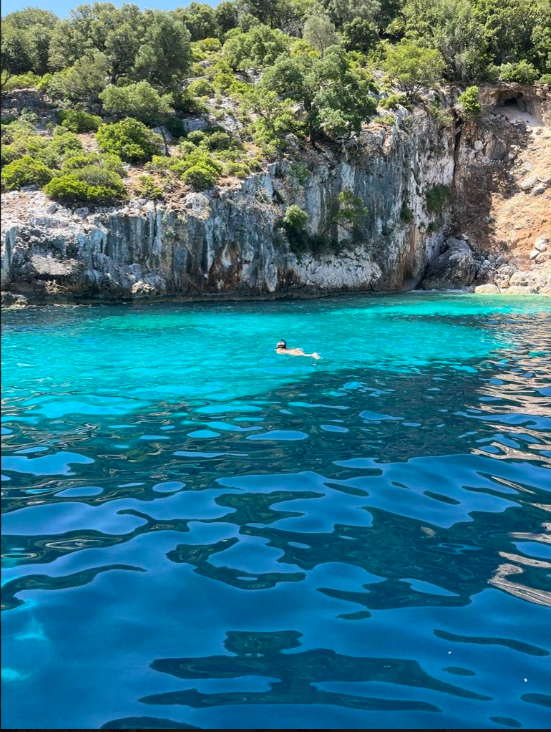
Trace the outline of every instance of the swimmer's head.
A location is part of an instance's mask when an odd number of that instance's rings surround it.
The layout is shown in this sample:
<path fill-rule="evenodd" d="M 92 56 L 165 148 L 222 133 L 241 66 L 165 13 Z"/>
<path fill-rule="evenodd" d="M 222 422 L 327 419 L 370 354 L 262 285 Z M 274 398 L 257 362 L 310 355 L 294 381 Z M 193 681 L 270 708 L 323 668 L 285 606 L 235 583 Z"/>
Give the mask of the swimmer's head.
<path fill-rule="evenodd" d="M 280 340 L 277 344 L 276 348 L 279 349 L 286 349 L 287 347 L 285 340 L 281 339 Z"/>

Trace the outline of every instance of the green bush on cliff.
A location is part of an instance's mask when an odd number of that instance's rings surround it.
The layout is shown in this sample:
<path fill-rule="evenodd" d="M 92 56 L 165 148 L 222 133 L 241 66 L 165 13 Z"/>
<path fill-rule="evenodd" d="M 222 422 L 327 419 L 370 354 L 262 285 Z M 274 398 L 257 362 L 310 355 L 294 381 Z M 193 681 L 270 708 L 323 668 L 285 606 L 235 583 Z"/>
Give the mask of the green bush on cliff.
<path fill-rule="evenodd" d="M 308 213 L 296 205 L 292 205 L 287 208 L 283 218 L 284 225 L 287 231 L 301 232 L 305 231 L 308 218 Z"/>
<path fill-rule="evenodd" d="M 127 118 L 119 122 L 102 126 L 98 132 L 96 138 L 100 148 L 103 152 L 117 154 L 123 161 L 140 163 L 148 161 L 160 150 L 161 138 L 150 130 L 144 123 L 132 118 Z"/>
<path fill-rule="evenodd" d="M 208 190 L 214 187 L 218 178 L 218 175 L 208 168 L 196 165 L 191 167 L 183 173 L 182 178 L 184 183 L 199 191 Z"/>
<path fill-rule="evenodd" d="M 77 154 L 66 159 L 63 163 L 62 168 L 62 172 L 68 172 L 88 167 L 92 165 L 102 167 L 122 177 L 126 176 L 126 171 L 123 162 L 117 155 L 111 154 L 103 154 L 92 152 Z"/>
<path fill-rule="evenodd" d="M 74 133 L 81 133 L 96 132 L 102 123 L 101 116 L 91 114 L 85 111 L 76 109 L 69 109 L 67 110 L 61 110 L 58 114 L 61 126 Z"/>
<path fill-rule="evenodd" d="M 111 204 L 126 198 L 126 189 L 122 180 L 116 173 L 96 165 L 91 165 L 86 167 L 64 173 L 51 179 L 44 189 L 45 193 L 52 199 L 66 203 Z"/>
<path fill-rule="evenodd" d="M 538 70 L 529 62 L 523 59 L 517 63 L 508 63 L 502 64 L 499 70 L 499 74 L 502 81 L 515 82 L 525 84 L 532 84 L 538 79 L 539 75 Z"/>
<path fill-rule="evenodd" d="M 479 88 L 476 86 L 470 86 L 458 97 L 458 105 L 465 116 L 470 119 L 474 119 L 480 115 L 482 110 L 479 99 Z"/>
<path fill-rule="evenodd" d="M 174 111 L 171 103 L 172 99 L 170 95 L 162 95 L 147 81 L 144 80 L 121 87 L 112 85 L 107 87 L 99 96 L 107 113 L 114 114 L 120 117 L 130 117 L 135 118 L 146 124 L 155 125 L 163 123 L 166 117 Z"/>
<path fill-rule="evenodd" d="M 399 105 L 409 109 L 411 106 L 410 102 L 405 94 L 398 94 L 392 93 L 387 97 L 380 100 L 378 106 L 384 109 L 388 109 L 395 110 Z"/>
<path fill-rule="evenodd" d="M 157 183 L 154 177 L 148 174 L 140 175 L 136 192 L 140 197 L 152 200 L 162 200 L 164 196 L 163 190 Z"/>
<path fill-rule="evenodd" d="M 440 215 L 445 207 L 449 202 L 451 200 L 452 194 L 450 187 L 443 184 L 437 184 L 428 190 L 426 194 L 426 206 L 428 213 L 433 214 Z"/>
<path fill-rule="evenodd" d="M 291 249 L 295 254 L 299 254 L 308 250 L 310 242 L 310 238 L 307 231 L 308 213 L 295 204 L 288 206 L 285 212 L 282 223 Z"/>
<path fill-rule="evenodd" d="M 81 152 L 84 150 L 81 140 L 75 133 L 67 131 L 62 127 L 59 127 L 54 130 L 54 134 L 39 155 L 40 159 L 47 165 L 51 167 L 59 167 L 65 159 Z"/>
<path fill-rule="evenodd" d="M 41 186 L 50 181 L 54 173 L 51 169 L 42 162 L 30 156 L 25 156 L 6 165 L 2 172 L 2 186 L 9 190 L 16 190 L 29 185 L 37 185 Z"/>
<path fill-rule="evenodd" d="M 197 79 L 189 84 L 187 90 L 190 95 L 197 97 L 213 97 L 215 93 L 215 89 L 212 83 L 207 79 Z"/>
<path fill-rule="evenodd" d="M 182 157 L 177 157 L 172 159 L 169 164 L 170 169 L 186 183 L 197 189 L 204 190 L 213 187 L 216 181 L 223 171 L 223 164 L 213 158 L 213 156 L 206 150 L 202 148 L 195 148 L 189 154 Z M 187 174 L 193 168 L 193 173 Z"/>
<path fill-rule="evenodd" d="M 245 179 L 250 175 L 251 171 L 250 167 L 246 163 L 240 162 L 229 162 L 226 166 L 225 173 L 229 176 L 236 177 L 240 179 Z"/>

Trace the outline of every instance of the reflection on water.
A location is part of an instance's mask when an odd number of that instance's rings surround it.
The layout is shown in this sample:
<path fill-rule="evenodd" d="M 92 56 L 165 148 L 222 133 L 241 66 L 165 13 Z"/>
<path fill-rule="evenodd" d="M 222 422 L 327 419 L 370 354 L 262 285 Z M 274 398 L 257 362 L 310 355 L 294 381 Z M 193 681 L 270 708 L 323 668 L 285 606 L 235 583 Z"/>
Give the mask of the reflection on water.
<path fill-rule="evenodd" d="M 550 503 L 551 421 L 551 333 L 547 303 L 543 298 L 408 297 L 186 307 L 49 309 L 7 314 L 4 338 L 3 496 L 4 726 L 51 728 L 545 728 L 549 722 L 551 567 Z M 273 354 L 273 335 L 314 347 L 325 356 L 318 364 Z M 150 713 L 157 705 L 170 706 L 167 714 Z M 216 348 L 205 357 L 205 338 Z"/>

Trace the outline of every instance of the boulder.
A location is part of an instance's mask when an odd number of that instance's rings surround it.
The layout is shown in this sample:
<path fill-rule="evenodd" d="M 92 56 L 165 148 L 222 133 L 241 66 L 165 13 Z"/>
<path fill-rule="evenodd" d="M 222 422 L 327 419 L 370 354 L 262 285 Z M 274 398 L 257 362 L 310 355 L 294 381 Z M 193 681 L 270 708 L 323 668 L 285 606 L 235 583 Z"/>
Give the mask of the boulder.
<path fill-rule="evenodd" d="M 21 295 L 9 292 L 4 292 L 4 290 L 1 294 L 1 308 L 10 308 L 19 309 L 27 307 L 29 303 L 28 302 L 27 298 Z"/>
<path fill-rule="evenodd" d="M 540 252 L 545 252 L 547 249 L 549 240 L 545 237 L 538 237 L 534 243 L 534 249 L 539 251 Z"/>
<path fill-rule="evenodd" d="M 487 144 L 485 148 L 485 153 L 487 157 L 491 160 L 503 160 L 507 155 L 507 147 L 504 141 L 497 137 L 493 137 Z"/>
<path fill-rule="evenodd" d="M 498 286 L 494 284 L 488 284 L 490 283 L 477 286 L 474 291 L 477 294 L 499 294 L 500 290 Z"/>
<path fill-rule="evenodd" d="M 531 177 L 526 178 L 519 183 L 519 189 L 526 192 L 529 191 L 538 183 L 538 179 L 533 176 L 529 176 Z"/>
<path fill-rule="evenodd" d="M 446 241 L 444 247 L 445 251 L 430 263 L 421 286 L 424 289 L 460 289 L 471 285 L 476 275 L 476 264 L 470 247 L 465 241 L 452 238 Z"/>

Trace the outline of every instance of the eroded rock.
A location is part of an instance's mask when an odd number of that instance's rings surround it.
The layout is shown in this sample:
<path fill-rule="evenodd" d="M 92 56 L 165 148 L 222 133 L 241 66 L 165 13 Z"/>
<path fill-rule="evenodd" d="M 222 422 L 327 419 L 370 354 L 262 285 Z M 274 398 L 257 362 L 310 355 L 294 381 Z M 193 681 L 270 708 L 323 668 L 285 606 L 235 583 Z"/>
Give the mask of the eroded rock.
<path fill-rule="evenodd" d="M 451 238 L 445 241 L 445 251 L 430 263 L 421 285 L 422 289 L 459 289 L 470 286 L 474 281 L 476 273 L 476 264 L 470 246 L 463 240 Z"/>

